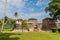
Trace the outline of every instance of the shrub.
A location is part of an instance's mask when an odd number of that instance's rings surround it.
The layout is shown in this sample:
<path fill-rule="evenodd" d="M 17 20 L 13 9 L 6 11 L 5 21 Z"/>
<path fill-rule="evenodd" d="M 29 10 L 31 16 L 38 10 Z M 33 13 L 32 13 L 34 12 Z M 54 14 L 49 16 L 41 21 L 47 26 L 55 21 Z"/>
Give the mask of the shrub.
<path fill-rule="evenodd" d="M 53 33 L 54 31 L 54 34 L 57 30 L 57 28 L 52 28 L 53 29 L 51 29 Z"/>
<path fill-rule="evenodd" d="M 58 28 L 58 32 L 60 33 L 60 28 Z"/>

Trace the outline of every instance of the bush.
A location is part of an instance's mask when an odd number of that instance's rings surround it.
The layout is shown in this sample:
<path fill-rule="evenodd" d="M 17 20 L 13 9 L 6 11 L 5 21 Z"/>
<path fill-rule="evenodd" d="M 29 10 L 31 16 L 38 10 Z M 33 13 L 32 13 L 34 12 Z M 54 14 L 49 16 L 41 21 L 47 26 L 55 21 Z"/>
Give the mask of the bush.
<path fill-rule="evenodd" d="M 60 33 L 60 28 L 58 28 L 58 32 Z"/>
<path fill-rule="evenodd" d="M 57 30 L 57 28 L 52 28 L 53 29 L 51 29 L 53 33 L 54 31 L 54 34 Z"/>

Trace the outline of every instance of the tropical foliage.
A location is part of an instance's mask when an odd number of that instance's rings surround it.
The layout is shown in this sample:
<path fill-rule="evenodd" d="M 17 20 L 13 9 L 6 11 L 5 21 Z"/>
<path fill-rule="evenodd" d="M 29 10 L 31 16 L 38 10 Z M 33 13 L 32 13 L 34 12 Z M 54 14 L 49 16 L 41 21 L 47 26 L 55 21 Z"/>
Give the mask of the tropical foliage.
<path fill-rule="evenodd" d="M 4 18 L 4 23 L 6 23 L 7 22 L 9 18 L 6 16 Z"/>
<path fill-rule="evenodd" d="M 26 20 L 23 20 L 22 23 L 22 27 L 28 27 L 28 24 Z"/>
<path fill-rule="evenodd" d="M 4 18 L 4 24 L 11 24 L 15 23 L 15 20 L 7 17 L 6 15 Z"/>
<path fill-rule="evenodd" d="M 22 27 L 22 33 L 23 31 L 24 26 L 26 28 L 28 28 L 28 24 L 26 20 L 23 20 L 21 25 Z"/>
<path fill-rule="evenodd" d="M 2 22 L 0 20 L 0 26 L 2 26 Z"/>
<path fill-rule="evenodd" d="M 60 19 L 60 0 L 51 0 L 47 7 L 45 9 L 46 12 L 49 12 L 50 16 L 55 19 Z"/>
<path fill-rule="evenodd" d="M 15 20 L 7 17 L 6 15 L 4 18 L 4 25 L 7 24 L 14 24 L 15 22 Z M 0 27 L 2 25 L 3 21 L 1 19 L 0 22 Z"/>
<path fill-rule="evenodd" d="M 14 15 L 16 17 L 18 17 L 18 12 L 15 12 Z"/>

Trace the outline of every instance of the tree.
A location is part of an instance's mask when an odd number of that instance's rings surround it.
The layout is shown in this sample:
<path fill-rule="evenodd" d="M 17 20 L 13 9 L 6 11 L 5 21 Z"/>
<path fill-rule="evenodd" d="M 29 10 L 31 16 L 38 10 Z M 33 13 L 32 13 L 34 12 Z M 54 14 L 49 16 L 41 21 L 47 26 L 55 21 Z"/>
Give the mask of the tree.
<path fill-rule="evenodd" d="M 6 15 L 4 18 L 4 23 L 6 23 L 9 19 Z"/>
<path fill-rule="evenodd" d="M 4 25 L 8 24 L 12 24 L 11 25 L 15 23 L 15 20 L 10 18 L 6 16 L 5 15 L 4 20 L 3 18 L 0 22 L 0 26 L 2 26 L 1 31 L 2 33 L 4 26 Z M 3 21 L 2 22 L 2 20 L 3 20 Z"/>
<path fill-rule="evenodd" d="M 18 17 L 18 13 L 16 11 L 14 15 L 16 17 Z"/>
<path fill-rule="evenodd" d="M 2 26 L 2 22 L 0 20 L 0 26 Z"/>
<path fill-rule="evenodd" d="M 26 20 L 23 20 L 22 23 L 22 33 L 23 31 L 23 27 L 26 27 L 27 29 L 28 25 L 28 24 Z"/>
<path fill-rule="evenodd" d="M 2 21 L 0 21 L 0 33 L 1 31 Z"/>
<path fill-rule="evenodd" d="M 46 12 L 49 12 L 49 15 L 54 19 L 60 19 L 60 0 L 51 0 L 51 1 L 45 9 Z"/>
<path fill-rule="evenodd" d="M 3 19 L 2 18 L 3 22 L 2 20 L 2 24 L 1 33 L 3 30 L 4 26 L 6 23 L 8 19 L 7 15 L 6 17 L 5 15 Z"/>

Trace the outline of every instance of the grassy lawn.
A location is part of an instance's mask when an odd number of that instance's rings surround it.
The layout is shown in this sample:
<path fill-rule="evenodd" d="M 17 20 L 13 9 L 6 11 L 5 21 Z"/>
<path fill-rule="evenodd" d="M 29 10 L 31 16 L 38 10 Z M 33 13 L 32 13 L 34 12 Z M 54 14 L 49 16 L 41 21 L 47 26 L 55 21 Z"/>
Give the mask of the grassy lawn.
<path fill-rule="evenodd" d="M 60 40 L 60 34 L 59 33 L 55 33 L 43 32 L 29 32 L 17 33 L 7 33 L 3 32 L 5 33 L 0 33 L 0 40 Z"/>

